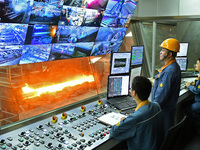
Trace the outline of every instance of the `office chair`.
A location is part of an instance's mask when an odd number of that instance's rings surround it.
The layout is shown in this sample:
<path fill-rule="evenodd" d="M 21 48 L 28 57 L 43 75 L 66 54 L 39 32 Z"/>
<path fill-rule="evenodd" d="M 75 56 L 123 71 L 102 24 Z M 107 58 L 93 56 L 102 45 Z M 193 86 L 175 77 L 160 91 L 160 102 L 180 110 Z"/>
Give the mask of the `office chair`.
<path fill-rule="evenodd" d="M 169 129 L 164 141 L 162 145 L 161 146 L 160 150 L 176 150 L 180 149 L 183 145 L 182 141 L 184 140 L 185 136 L 184 131 L 185 127 L 183 126 L 186 126 L 186 122 L 188 119 L 187 115 L 186 117 L 185 115 L 182 120 L 178 123 Z"/>

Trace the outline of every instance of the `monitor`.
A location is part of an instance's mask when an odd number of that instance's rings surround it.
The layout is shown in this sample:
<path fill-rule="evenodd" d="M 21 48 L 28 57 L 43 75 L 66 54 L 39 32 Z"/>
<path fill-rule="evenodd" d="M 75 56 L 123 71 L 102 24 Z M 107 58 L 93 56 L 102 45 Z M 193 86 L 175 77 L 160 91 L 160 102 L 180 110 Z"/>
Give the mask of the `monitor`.
<path fill-rule="evenodd" d="M 132 81 L 134 77 L 142 75 L 141 74 L 142 67 L 135 67 L 137 68 L 133 68 L 131 69 L 130 80 L 130 89 L 132 85 Z"/>
<path fill-rule="evenodd" d="M 187 43 L 180 43 L 180 49 L 178 53 L 177 52 L 177 56 L 183 56 L 187 57 L 188 47 L 189 44 Z"/>
<path fill-rule="evenodd" d="M 110 98 L 121 96 L 127 96 L 129 93 L 129 75 L 119 75 L 111 76 L 112 75 L 108 76 L 108 82 L 107 97 Z"/>
<path fill-rule="evenodd" d="M 181 71 L 187 71 L 187 57 L 176 57 L 176 60 L 180 67 Z"/>
<path fill-rule="evenodd" d="M 114 52 L 112 53 L 111 54 L 111 64 L 110 73 L 111 75 L 116 74 L 129 74 L 130 67 L 130 63 L 131 53 L 127 52 Z"/>
<path fill-rule="evenodd" d="M 144 47 L 142 46 L 132 46 L 131 49 L 131 66 L 135 66 L 142 65 L 143 59 L 143 55 Z"/>

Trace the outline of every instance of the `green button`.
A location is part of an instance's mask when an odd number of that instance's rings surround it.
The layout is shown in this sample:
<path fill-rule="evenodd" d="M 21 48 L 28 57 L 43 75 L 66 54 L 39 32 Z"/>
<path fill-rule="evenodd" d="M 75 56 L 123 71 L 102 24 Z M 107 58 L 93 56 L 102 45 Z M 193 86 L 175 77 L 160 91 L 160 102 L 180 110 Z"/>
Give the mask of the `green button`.
<path fill-rule="evenodd" d="M 0 147 L 3 149 L 6 149 L 6 146 L 4 145 Z"/>
<path fill-rule="evenodd" d="M 22 138 L 20 138 L 19 141 L 22 142 L 25 140 Z"/>
<path fill-rule="evenodd" d="M 46 133 L 46 136 L 49 136 L 49 133 Z"/>
<path fill-rule="evenodd" d="M 68 130 L 66 128 L 65 132 L 68 133 Z"/>

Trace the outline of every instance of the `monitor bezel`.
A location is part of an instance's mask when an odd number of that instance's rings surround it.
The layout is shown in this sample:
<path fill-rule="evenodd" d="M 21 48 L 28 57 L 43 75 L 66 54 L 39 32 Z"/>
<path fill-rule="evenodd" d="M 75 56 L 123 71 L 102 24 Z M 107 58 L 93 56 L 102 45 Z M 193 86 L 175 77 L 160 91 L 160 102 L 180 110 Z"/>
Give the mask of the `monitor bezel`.
<path fill-rule="evenodd" d="M 142 66 L 143 62 L 144 54 L 144 45 L 138 45 L 136 46 L 131 46 L 131 55 L 130 66 L 133 68 Z M 142 59 L 142 63 L 140 64 L 133 65 L 132 62 L 132 52 L 134 47 L 143 47 L 143 52 Z"/>
<path fill-rule="evenodd" d="M 110 66 L 110 75 L 118 75 L 116 74 L 123 75 L 130 74 L 131 58 L 131 53 L 129 52 L 113 52 L 111 53 Z M 124 54 L 125 53 L 130 54 L 130 60 L 128 66 L 129 64 L 129 67 L 128 72 L 120 73 L 112 73 L 112 69 L 114 64 L 113 63 L 114 56 L 116 53 L 119 54 Z M 123 58 L 127 58 L 125 57 L 120 57 Z"/>
<path fill-rule="evenodd" d="M 187 51 L 186 56 L 182 55 L 184 56 L 180 55 L 179 56 L 177 52 L 177 57 L 183 57 L 187 57 L 188 53 L 189 46 L 189 42 L 180 42 L 180 44 L 188 44 L 187 49 Z M 180 49 L 179 50 L 180 52 Z"/>
<path fill-rule="evenodd" d="M 107 86 L 107 99 L 115 98 L 116 97 L 120 97 L 129 96 L 129 91 L 130 87 L 129 89 L 130 85 L 130 74 L 117 74 L 115 75 L 108 75 Z M 120 77 L 121 76 L 128 76 L 129 77 L 128 84 L 128 91 L 127 95 L 122 95 L 114 96 L 110 97 L 109 94 L 109 90 L 108 92 L 109 88 L 109 83 L 110 77 Z"/>
<path fill-rule="evenodd" d="M 176 57 L 176 62 L 178 57 L 178 59 L 181 58 L 179 59 L 184 58 L 186 59 L 186 69 L 185 70 L 181 70 L 181 66 L 180 69 L 181 72 L 186 72 L 187 71 L 188 63 L 188 58 L 187 57 L 180 56 Z M 180 66 L 179 63 L 178 65 Z M 177 61 L 177 63 L 178 63 L 178 62 Z"/>

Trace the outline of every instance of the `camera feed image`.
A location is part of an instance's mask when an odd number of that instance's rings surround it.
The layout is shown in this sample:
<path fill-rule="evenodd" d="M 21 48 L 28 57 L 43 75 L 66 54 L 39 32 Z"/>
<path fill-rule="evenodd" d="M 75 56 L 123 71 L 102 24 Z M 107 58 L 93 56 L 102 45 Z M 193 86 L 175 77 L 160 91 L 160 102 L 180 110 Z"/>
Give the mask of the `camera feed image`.
<path fill-rule="evenodd" d="M 29 24 L 38 24 L 53 25 L 57 25 L 60 17 L 61 11 L 62 6 L 61 5 L 51 4 L 40 2 L 38 2 L 34 1 L 32 8 L 31 14 L 30 17 Z"/>
<path fill-rule="evenodd" d="M 118 52 L 123 41 L 121 40 L 122 41 L 112 42 L 111 42 L 109 47 L 111 52 Z"/>
<path fill-rule="evenodd" d="M 106 8 L 108 1 L 109 0 L 86 0 L 87 2 L 87 6 L 86 7 L 90 9 L 94 9 L 104 11 Z"/>
<path fill-rule="evenodd" d="M 0 8 L 0 22 L 11 23 L 28 23 L 29 21 L 30 16 L 30 12 L 32 8 L 33 0 L 32 1 L 28 0 L 20 0 L 16 1 L 12 0 L 7 0 L 2 2 Z"/>
<path fill-rule="evenodd" d="M 99 31 L 96 38 L 95 42 L 108 41 L 115 42 L 123 40 L 124 37 L 126 32 L 127 28 L 114 28 L 108 27 L 110 28 L 104 27 L 100 27 Z"/>
<path fill-rule="evenodd" d="M 5 23 L 0 23 L 0 45 L 24 45 L 26 34 L 28 26 L 28 24 L 21 24 Z"/>
<path fill-rule="evenodd" d="M 110 54 L 111 52 L 109 48 L 110 44 L 110 42 L 95 42 L 91 53 L 91 56 L 102 55 L 106 54 Z"/>
<path fill-rule="evenodd" d="M 87 0 L 64 0 L 63 6 L 64 5 L 76 7 L 86 8 L 87 2 Z"/>
<path fill-rule="evenodd" d="M 88 9 L 86 9 L 86 11 L 83 23 L 82 22 L 82 26 L 89 26 L 100 27 L 100 25 L 103 15 L 103 11 Z"/>
<path fill-rule="evenodd" d="M 95 39 L 99 28 L 97 27 L 84 27 L 68 26 L 58 26 L 55 37 L 53 41 L 53 43 L 71 43 L 88 42 L 94 42 Z"/>
<path fill-rule="evenodd" d="M 86 10 L 82 8 L 74 7 L 67 6 L 63 6 L 62 11 L 61 9 L 61 14 L 60 19 L 58 23 L 58 25 L 74 26 L 82 26 L 84 19 L 85 12 Z"/>
<path fill-rule="evenodd" d="M 106 9 L 104 13 L 104 16 L 102 20 L 101 25 L 103 27 L 126 27 L 127 22 L 131 17 L 137 4 L 137 1 L 131 0 L 132 1 L 120 0 L 109 0 L 108 4 L 107 5 Z"/>
<path fill-rule="evenodd" d="M 114 68 L 125 67 L 126 65 L 126 58 L 116 58 L 114 61 Z"/>
<path fill-rule="evenodd" d="M 51 49 L 51 45 L 50 44 L 46 45 L 48 44 L 43 44 L 41 45 L 24 45 L 23 48 L 22 55 L 20 60 L 20 64 L 25 64 L 30 63 L 41 62 L 48 61 Z"/>
<path fill-rule="evenodd" d="M 49 61 L 54 60 L 58 60 L 72 58 L 83 57 L 90 56 L 90 55 L 92 48 L 92 47 L 94 43 L 92 42 L 90 43 L 78 43 L 72 44 L 74 43 L 60 44 L 53 44 L 52 47 L 51 53 L 49 59 Z"/>
<path fill-rule="evenodd" d="M 35 0 L 33 1 L 39 2 L 43 2 L 51 4 L 63 5 L 63 4 L 65 0 Z"/>
<path fill-rule="evenodd" d="M 12 46 L 0 46 L 0 66 L 6 66 L 19 64 L 20 59 L 22 52 L 23 46 L 21 45 L 19 46 L 16 45 Z"/>
<path fill-rule="evenodd" d="M 26 38 L 25 44 L 51 44 L 52 40 L 54 37 L 56 32 L 57 26 L 49 25 L 29 25 Z"/>

